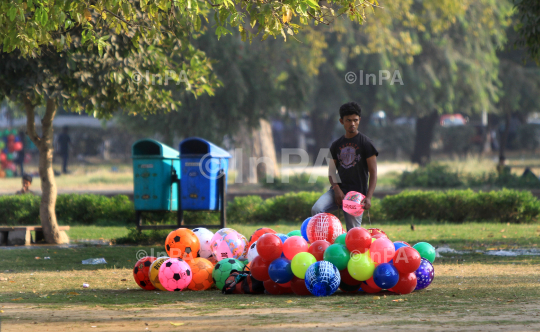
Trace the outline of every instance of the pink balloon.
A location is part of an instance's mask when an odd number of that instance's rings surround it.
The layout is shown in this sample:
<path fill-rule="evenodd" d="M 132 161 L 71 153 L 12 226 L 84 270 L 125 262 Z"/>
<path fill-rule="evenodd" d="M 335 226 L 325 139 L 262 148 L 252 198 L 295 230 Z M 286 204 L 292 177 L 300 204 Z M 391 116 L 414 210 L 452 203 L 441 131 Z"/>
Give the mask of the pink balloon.
<path fill-rule="evenodd" d="M 370 247 L 370 254 L 371 258 L 376 264 L 380 264 L 389 262 L 394 257 L 395 253 L 395 248 L 393 242 L 386 238 L 379 238 L 372 243 Z"/>
<path fill-rule="evenodd" d="M 365 196 L 362 194 L 358 192 L 354 191 L 349 191 L 345 196 L 342 203 L 343 210 L 349 214 L 355 216 L 361 216 L 364 211 L 364 206 L 360 203 L 364 200 Z"/>
<path fill-rule="evenodd" d="M 300 253 L 301 252 L 307 252 L 308 250 L 308 245 L 306 241 L 302 237 L 298 236 L 293 236 L 285 240 L 283 247 L 283 252 L 286 258 L 290 260 L 292 260 L 296 254 Z"/>
<path fill-rule="evenodd" d="M 13 145 L 13 147 L 14 151 L 18 152 L 18 151 L 22 150 L 23 146 L 21 142 L 15 142 Z"/>

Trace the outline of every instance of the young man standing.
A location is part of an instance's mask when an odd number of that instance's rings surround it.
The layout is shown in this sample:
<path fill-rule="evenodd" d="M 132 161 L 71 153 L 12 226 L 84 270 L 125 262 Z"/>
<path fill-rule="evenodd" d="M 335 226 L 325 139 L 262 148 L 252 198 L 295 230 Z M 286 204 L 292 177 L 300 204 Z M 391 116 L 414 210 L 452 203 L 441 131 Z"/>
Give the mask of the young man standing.
<path fill-rule="evenodd" d="M 329 179 L 331 187 L 328 191 L 319 198 L 312 208 L 312 215 L 325 212 L 331 212 L 341 208 L 344 196 L 350 191 L 356 191 L 361 193 L 366 196 L 363 202 L 366 211 L 371 207 L 371 199 L 375 190 L 377 178 L 377 164 L 376 159 L 378 152 L 369 138 L 357 130 L 361 119 L 361 108 L 356 102 L 350 102 L 340 106 L 340 122 L 344 127 L 345 131 L 345 135 L 333 142 L 330 148 L 330 151 L 333 161 L 329 166 Z M 356 217 L 344 212 L 347 230 L 352 228 L 361 226 L 362 216 Z M 368 183 L 368 173 L 369 175 L 369 186 Z"/>

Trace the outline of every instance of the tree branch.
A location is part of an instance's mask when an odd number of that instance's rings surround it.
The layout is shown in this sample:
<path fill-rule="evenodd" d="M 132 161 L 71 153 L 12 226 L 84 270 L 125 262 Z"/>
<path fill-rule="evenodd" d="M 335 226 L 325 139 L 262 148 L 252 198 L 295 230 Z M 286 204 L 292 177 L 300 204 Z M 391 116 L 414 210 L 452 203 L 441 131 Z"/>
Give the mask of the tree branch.
<path fill-rule="evenodd" d="M 38 149 L 41 143 L 41 139 L 37 134 L 35 128 L 35 105 L 30 101 L 29 97 L 27 97 L 24 102 L 26 112 L 27 122 L 26 127 L 26 132 L 27 134 Z"/>

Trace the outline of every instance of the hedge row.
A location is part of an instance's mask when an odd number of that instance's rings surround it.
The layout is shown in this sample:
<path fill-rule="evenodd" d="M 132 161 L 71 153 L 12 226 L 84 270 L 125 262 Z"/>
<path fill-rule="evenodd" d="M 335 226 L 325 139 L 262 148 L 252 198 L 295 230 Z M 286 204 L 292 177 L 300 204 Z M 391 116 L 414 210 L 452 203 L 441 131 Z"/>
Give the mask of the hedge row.
<path fill-rule="evenodd" d="M 530 192 L 504 189 L 499 191 L 483 192 L 475 192 L 471 190 L 431 191 L 405 191 L 397 195 L 387 196 L 383 200 L 373 199 L 370 213 L 371 221 L 415 219 L 457 222 L 481 220 L 511 222 L 515 223 L 536 221 L 540 216 L 540 202 Z M 228 203 L 228 222 L 246 224 L 262 222 L 272 224 L 278 221 L 301 221 L 311 215 L 311 208 L 322 193 L 316 192 L 290 193 L 265 200 L 257 196 L 237 197 Z M 58 196 L 56 210 L 59 223 L 66 225 L 89 224 L 97 225 L 134 224 L 134 205 L 126 196 L 117 196 L 110 198 L 98 195 L 87 195 L 70 194 Z M 39 224 L 39 197 L 26 195 L 22 196 L 0 196 L 0 225 L 26 225 Z M 219 213 L 201 212 L 188 212 L 184 214 L 186 223 L 219 223 Z M 175 213 L 154 213 L 146 216 L 147 222 L 152 223 L 174 222 L 176 218 Z M 342 212 L 338 214 L 339 218 L 343 216 Z"/>

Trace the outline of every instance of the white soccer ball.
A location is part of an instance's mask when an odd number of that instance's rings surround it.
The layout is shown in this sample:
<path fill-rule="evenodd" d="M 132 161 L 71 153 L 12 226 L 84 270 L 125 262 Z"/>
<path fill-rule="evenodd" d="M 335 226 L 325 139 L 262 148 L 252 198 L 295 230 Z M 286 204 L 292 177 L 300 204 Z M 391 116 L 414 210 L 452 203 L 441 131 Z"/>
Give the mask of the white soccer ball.
<path fill-rule="evenodd" d="M 258 252 L 256 247 L 257 241 L 254 241 L 249 247 L 247 257 L 248 261 L 251 262 L 258 256 L 259 256 Z"/>
<path fill-rule="evenodd" d="M 211 244 L 211 240 L 214 235 L 215 234 L 205 228 L 194 228 L 193 231 L 199 240 L 200 244 L 200 247 L 199 256 L 203 258 L 208 258 L 212 256 L 212 253 L 210 245 Z"/>

